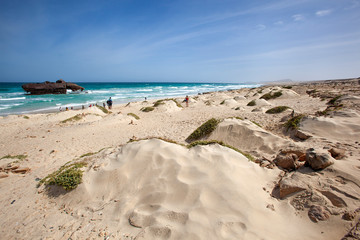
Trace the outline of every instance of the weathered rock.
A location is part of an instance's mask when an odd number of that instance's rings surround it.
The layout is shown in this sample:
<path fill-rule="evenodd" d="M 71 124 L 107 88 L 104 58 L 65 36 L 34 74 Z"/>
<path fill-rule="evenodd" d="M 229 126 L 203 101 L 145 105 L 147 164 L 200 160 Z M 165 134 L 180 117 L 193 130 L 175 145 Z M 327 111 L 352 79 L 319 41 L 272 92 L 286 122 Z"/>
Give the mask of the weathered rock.
<path fill-rule="evenodd" d="M 329 210 L 328 212 L 323 206 L 320 206 L 312 205 L 309 210 L 308 213 L 309 218 L 314 222 L 323 221 L 327 220 L 330 216 Z"/>
<path fill-rule="evenodd" d="M 311 137 L 312 137 L 312 136 L 301 131 L 297 129 L 295 129 L 294 134 L 294 136 L 302 140 L 306 140 Z"/>
<path fill-rule="evenodd" d="M 344 200 L 333 193 L 329 191 L 321 191 L 322 194 L 329 199 L 334 206 L 339 207 L 346 207 L 347 205 L 345 201 Z"/>
<path fill-rule="evenodd" d="M 8 177 L 8 174 L 3 172 L 0 172 L 0 179 Z"/>
<path fill-rule="evenodd" d="M 71 89 L 73 91 L 82 90 L 80 91 L 84 90 L 84 88 L 76 84 L 68 82 L 68 83 L 61 79 L 55 82 L 51 82 L 47 81 L 43 83 L 33 83 L 23 84 L 22 87 L 25 91 L 30 93 L 31 95 L 52 94 L 66 94 L 67 89 Z"/>
<path fill-rule="evenodd" d="M 354 218 L 355 220 L 356 214 L 355 212 L 348 212 L 348 211 L 344 213 L 342 217 L 342 219 L 346 220 L 347 221 L 352 221 Z"/>
<path fill-rule="evenodd" d="M 304 165 L 304 163 L 300 162 L 299 157 L 304 155 L 304 153 L 302 150 L 298 149 L 291 149 L 287 150 L 281 150 L 280 152 L 274 160 L 274 162 L 277 166 L 287 170 L 294 170 Z"/>
<path fill-rule="evenodd" d="M 324 151 L 316 150 L 312 148 L 311 148 L 307 150 L 306 155 L 306 163 L 308 163 L 311 167 L 312 169 L 316 170 L 320 170 L 325 168 L 333 164 L 334 162 L 334 158 L 333 158 L 329 155 L 327 151 Z"/>
<path fill-rule="evenodd" d="M 333 148 L 329 150 L 330 153 L 333 158 L 338 159 L 343 159 L 341 158 L 345 157 L 345 150 L 343 149 Z"/>
<path fill-rule="evenodd" d="M 308 176 L 304 176 L 306 175 L 299 173 L 295 172 L 286 176 L 280 181 L 279 186 L 280 194 L 280 198 L 284 198 L 293 193 L 295 193 L 307 189 L 308 187 L 306 183 L 308 180 Z"/>
<path fill-rule="evenodd" d="M 28 172 L 29 170 L 30 172 L 30 168 L 26 167 L 22 167 L 18 168 L 14 170 L 11 171 L 14 173 L 22 173 L 23 174 Z"/>

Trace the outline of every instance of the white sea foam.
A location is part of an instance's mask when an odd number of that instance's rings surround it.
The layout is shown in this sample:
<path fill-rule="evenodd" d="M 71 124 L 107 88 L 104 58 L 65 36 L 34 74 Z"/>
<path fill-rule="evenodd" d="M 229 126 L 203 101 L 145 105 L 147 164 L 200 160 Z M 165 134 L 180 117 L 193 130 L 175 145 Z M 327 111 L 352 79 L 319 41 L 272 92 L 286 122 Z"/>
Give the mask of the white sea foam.
<path fill-rule="evenodd" d="M 25 97 L 16 97 L 14 98 L 0 98 L 0 101 L 9 101 L 22 100 L 27 98 Z"/>

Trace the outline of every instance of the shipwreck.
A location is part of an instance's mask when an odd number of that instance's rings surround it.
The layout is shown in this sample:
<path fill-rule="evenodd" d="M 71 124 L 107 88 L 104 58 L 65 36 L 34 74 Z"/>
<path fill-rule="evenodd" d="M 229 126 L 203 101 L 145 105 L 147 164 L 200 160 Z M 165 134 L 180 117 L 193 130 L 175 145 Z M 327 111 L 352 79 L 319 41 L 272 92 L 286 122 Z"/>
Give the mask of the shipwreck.
<path fill-rule="evenodd" d="M 73 91 L 82 91 L 85 89 L 84 88 L 76 84 L 64 81 L 65 80 L 60 79 L 55 82 L 51 82 L 47 81 L 43 83 L 31 83 L 23 84 L 22 87 L 24 90 L 32 95 L 53 94 L 65 94 L 67 93 L 67 89 L 69 89 Z"/>

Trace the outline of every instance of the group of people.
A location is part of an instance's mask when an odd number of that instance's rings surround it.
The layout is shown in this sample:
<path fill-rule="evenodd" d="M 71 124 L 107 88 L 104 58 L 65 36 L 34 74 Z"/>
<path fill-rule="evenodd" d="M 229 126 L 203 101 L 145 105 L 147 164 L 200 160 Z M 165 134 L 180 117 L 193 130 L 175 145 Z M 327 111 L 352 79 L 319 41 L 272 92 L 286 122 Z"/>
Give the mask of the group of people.
<path fill-rule="evenodd" d="M 104 102 L 103 105 L 104 109 L 106 107 L 107 104 L 108 108 L 108 109 L 112 109 L 113 102 L 111 98 L 111 97 L 106 101 L 106 106 L 105 104 Z M 189 101 L 189 99 L 188 94 L 183 101 L 184 102 L 186 103 L 186 107 L 188 107 Z M 97 104 L 90 104 L 89 107 L 90 109 L 93 106 L 97 106 Z M 82 109 L 85 109 L 85 107 L 86 106 L 82 105 Z M 69 109 L 67 106 L 65 110 L 68 111 Z M 62 109 L 60 106 L 59 110 L 62 111 Z M 145 102 L 147 100 L 146 96 L 145 98 Z M 73 107 L 71 107 L 71 110 L 73 110 Z"/>

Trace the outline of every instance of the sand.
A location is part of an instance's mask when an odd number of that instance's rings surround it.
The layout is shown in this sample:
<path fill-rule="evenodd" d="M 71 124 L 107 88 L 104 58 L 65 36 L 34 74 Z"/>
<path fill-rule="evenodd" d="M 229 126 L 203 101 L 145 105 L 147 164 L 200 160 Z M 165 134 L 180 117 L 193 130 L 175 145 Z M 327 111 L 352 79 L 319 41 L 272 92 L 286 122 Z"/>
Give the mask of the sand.
<path fill-rule="evenodd" d="M 179 106 L 172 100 L 167 100 L 150 112 L 140 111 L 144 107 L 152 106 L 155 100 L 114 106 L 108 115 L 97 108 L 44 114 L 0 116 L 0 167 L 1 211 L 0 230 L 3 239 L 340 239 L 349 233 L 360 234 L 353 227 L 359 222 L 360 210 L 360 85 L 357 79 L 293 84 L 291 90 L 280 86 L 265 86 L 255 89 L 243 89 L 190 96 L 189 107 Z M 58 186 L 38 186 L 39 181 L 69 161 L 85 161 L 87 166 L 83 168 L 82 182 L 75 190 L 67 191 Z M 216 130 L 201 139 L 221 141 L 253 156 L 252 161 L 242 154 L 228 147 L 215 144 L 187 148 L 185 139 L 197 128 L 211 118 L 216 118 L 221 120 Z M 324 169 L 315 171 L 301 159 L 309 148 L 328 154 L 333 164 Z M 285 169 L 275 160 L 281 151 L 299 154 L 295 169 Z M 304 115 L 298 130 L 287 131 L 283 125 L 293 115 Z M 326 117 L 316 113 L 329 107 L 328 100 L 339 95 L 343 95 L 335 107 L 329 108 Z M 292 109 L 278 114 L 268 114 L 264 111 L 276 106 L 287 106 Z M 260 98 L 264 93 L 282 91 L 280 98 L 265 100 Z M 328 150 L 340 151 L 342 156 L 332 158 Z M 307 139 L 298 139 L 298 132 L 307 135 Z M 251 100 L 256 100 L 257 106 L 246 106 Z M 7 156 L 26 155 L 24 159 L 11 158 Z M 323 209 L 318 213 L 314 219 L 314 209 Z M 79 119 L 64 121 L 77 115 Z M 138 119 L 128 113 L 138 115 Z"/>

